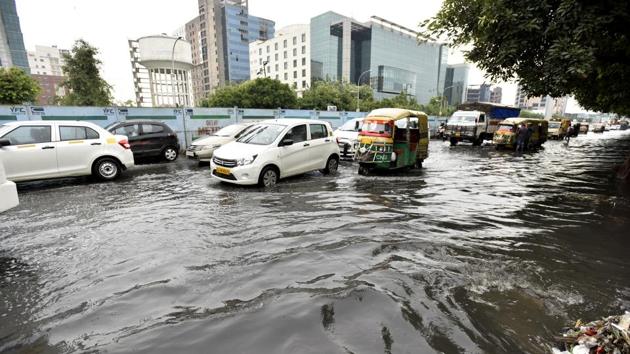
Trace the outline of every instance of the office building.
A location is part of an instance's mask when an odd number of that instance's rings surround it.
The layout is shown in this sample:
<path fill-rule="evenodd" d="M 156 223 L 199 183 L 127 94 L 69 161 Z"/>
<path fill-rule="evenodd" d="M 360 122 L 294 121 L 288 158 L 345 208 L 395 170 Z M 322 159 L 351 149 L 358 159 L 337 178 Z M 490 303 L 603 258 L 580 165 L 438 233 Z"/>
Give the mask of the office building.
<path fill-rule="evenodd" d="M 191 83 L 191 71 L 193 67 L 191 49 L 191 45 L 187 40 L 161 35 L 155 35 L 128 41 L 131 60 L 137 107 L 159 107 L 190 106 L 194 105 Z"/>
<path fill-rule="evenodd" d="M 535 96 L 529 97 L 519 84 L 517 91 L 515 105 L 521 109 L 533 111 L 539 113 L 544 114 L 547 119 L 551 118 L 554 115 L 565 115 L 568 102 L 568 96 L 556 98 L 549 96 Z"/>
<path fill-rule="evenodd" d="M 455 64 L 453 65 L 448 65 L 446 72 L 444 92 L 443 96 L 446 97 L 446 101 L 449 106 L 456 106 L 466 101 L 466 89 L 468 86 L 468 79 L 470 68 L 470 64 Z"/>
<path fill-rule="evenodd" d="M 60 86 L 65 79 L 63 71 L 63 67 L 65 63 L 63 55 L 69 54 L 69 50 L 60 49 L 56 46 L 43 46 L 37 45 L 34 51 L 28 51 L 28 59 L 31 75 L 40 85 L 41 91 L 36 103 L 40 105 L 51 105 L 56 103 L 57 99 L 65 95 L 65 89 Z"/>
<path fill-rule="evenodd" d="M 250 43 L 250 76 L 252 79 L 260 77 L 266 77 L 278 80 L 292 87 L 299 95 L 310 86 L 311 76 L 310 41 L 309 24 L 288 26 L 276 32 L 276 36 L 266 41 L 257 41 Z"/>
<path fill-rule="evenodd" d="M 328 12 L 311 19 L 310 26 L 311 50 L 311 80 L 335 80 L 372 85 L 375 98 L 379 99 L 391 97 L 405 93 L 415 98 L 420 103 L 428 103 L 431 97 L 439 96 L 444 88 L 448 48 L 443 44 L 427 42 L 419 43 L 417 39 L 417 32 L 373 15 L 368 22 L 363 23 L 333 12 Z"/>
<path fill-rule="evenodd" d="M 490 102 L 491 90 L 491 85 L 485 83 L 480 85 L 472 85 L 468 86 L 467 91 L 466 98 L 466 102 Z"/>
<path fill-rule="evenodd" d="M 250 79 L 249 43 L 258 40 L 267 40 L 273 37 L 275 22 L 250 15 L 248 11 L 248 2 L 244 0 L 199 0 L 199 16 L 191 22 L 196 22 L 200 46 L 200 61 L 194 65 L 195 79 L 201 82 L 192 86 L 203 88 L 196 94 L 196 100 L 198 101 L 206 97 L 214 88 L 223 86 L 229 83 L 238 83 Z M 187 32 L 191 28 L 187 26 Z"/>
<path fill-rule="evenodd" d="M 0 0 L 0 67 L 19 67 L 29 74 L 29 66 L 18 15 L 16 7 L 15 0 Z"/>
<path fill-rule="evenodd" d="M 492 103 L 496 103 L 500 104 L 502 100 L 502 88 L 500 87 L 495 87 L 491 89 L 490 96 L 490 102 Z"/>

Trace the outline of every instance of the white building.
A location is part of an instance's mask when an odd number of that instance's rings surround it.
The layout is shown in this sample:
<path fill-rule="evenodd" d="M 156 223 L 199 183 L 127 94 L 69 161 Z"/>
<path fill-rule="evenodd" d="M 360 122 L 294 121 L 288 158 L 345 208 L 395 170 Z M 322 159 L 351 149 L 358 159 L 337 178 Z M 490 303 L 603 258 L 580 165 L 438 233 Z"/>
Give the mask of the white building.
<path fill-rule="evenodd" d="M 31 70 L 31 74 L 38 75 L 60 76 L 64 76 L 62 68 L 65 63 L 62 54 L 68 54 L 69 50 L 59 49 L 55 46 L 50 47 L 37 45 L 35 47 L 35 51 L 28 51 L 28 58 L 29 66 Z"/>
<path fill-rule="evenodd" d="M 139 38 L 138 40 L 129 40 L 129 46 L 136 98 L 137 107 L 157 107 L 190 106 L 194 105 L 191 83 L 192 55 L 190 42 L 170 36 L 158 35 Z"/>
<path fill-rule="evenodd" d="M 257 41 L 250 43 L 250 75 L 251 79 L 266 77 L 278 80 L 290 86 L 299 94 L 310 87 L 311 83 L 310 35 L 310 26 L 307 24 L 298 24 L 285 27 L 277 32 L 275 37 L 266 41 Z"/>

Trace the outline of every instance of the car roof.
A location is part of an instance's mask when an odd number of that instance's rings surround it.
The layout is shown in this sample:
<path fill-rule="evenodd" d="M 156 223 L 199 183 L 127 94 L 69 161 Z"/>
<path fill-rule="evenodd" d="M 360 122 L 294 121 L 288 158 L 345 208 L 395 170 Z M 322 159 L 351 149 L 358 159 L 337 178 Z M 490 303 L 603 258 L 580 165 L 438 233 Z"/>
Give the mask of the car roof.
<path fill-rule="evenodd" d="M 407 118 L 408 117 L 412 117 L 428 119 L 428 116 L 423 112 L 411 110 L 395 108 L 383 108 L 371 111 L 366 118 L 376 118 L 382 120 L 390 120 L 394 121 Z"/>
<path fill-rule="evenodd" d="M 93 123 L 84 121 L 64 120 L 29 120 L 27 121 L 14 121 L 2 124 L 5 126 L 17 126 L 40 125 L 50 125 L 54 124 L 63 125 L 75 125 L 91 127 L 101 127 Z"/>
<path fill-rule="evenodd" d="M 121 121 L 114 123 L 117 124 L 153 124 L 164 125 L 168 126 L 167 124 L 158 120 L 145 120 L 139 119 L 137 120 L 133 119 L 131 120 Z"/>
<path fill-rule="evenodd" d="M 305 124 L 315 124 L 315 123 L 331 125 L 327 122 L 322 120 L 308 119 L 299 119 L 285 118 L 281 118 L 279 119 L 273 119 L 265 120 L 257 123 L 276 124 L 288 125 Z"/>

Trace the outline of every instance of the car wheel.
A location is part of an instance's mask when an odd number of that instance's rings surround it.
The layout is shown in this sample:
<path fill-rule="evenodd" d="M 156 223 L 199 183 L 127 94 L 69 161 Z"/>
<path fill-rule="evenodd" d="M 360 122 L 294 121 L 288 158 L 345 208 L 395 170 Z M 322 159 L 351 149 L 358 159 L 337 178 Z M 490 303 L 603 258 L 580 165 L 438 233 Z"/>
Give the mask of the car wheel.
<path fill-rule="evenodd" d="M 168 147 L 166 148 L 165 148 L 162 155 L 165 160 L 169 162 L 172 162 L 176 160 L 178 156 L 178 150 L 172 147 Z"/>
<path fill-rule="evenodd" d="M 271 187 L 277 184 L 279 178 L 279 174 L 276 168 L 272 167 L 273 166 L 269 166 L 264 168 L 260 175 L 259 180 L 259 186 L 264 187 L 266 188 Z"/>
<path fill-rule="evenodd" d="M 459 143 L 458 142 L 456 139 L 452 138 L 450 140 L 450 144 L 451 146 L 455 146 Z"/>
<path fill-rule="evenodd" d="M 339 163 L 338 158 L 334 157 L 336 156 L 330 156 L 328 160 L 325 169 L 324 169 L 320 171 L 324 174 L 333 174 L 337 172 L 338 170 Z"/>
<path fill-rule="evenodd" d="M 97 161 L 96 161 L 93 167 L 93 175 L 98 178 L 105 181 L 112 180 L 116 179 L 120 173 L 120 167 L 117 161 L 111 158 L 103 158 Z"/>

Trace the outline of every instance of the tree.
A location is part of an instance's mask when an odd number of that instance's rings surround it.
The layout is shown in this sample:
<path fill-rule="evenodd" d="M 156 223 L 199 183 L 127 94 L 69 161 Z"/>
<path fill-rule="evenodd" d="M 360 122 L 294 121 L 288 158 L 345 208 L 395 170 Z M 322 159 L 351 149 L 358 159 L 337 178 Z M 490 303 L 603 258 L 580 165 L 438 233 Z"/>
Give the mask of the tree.
<path fill-rule="evenodd" d="M 300 108 L 306 109 L 325 110 L 330 106 L 336 106 L 339 111 L 355 111 L 357 108 L 357 91 L 359 91 L 359 109 L 362 111 L 368 111 L 373 105 L 373 93 L 371 87 L 367 85 L 360 86 L 336 81 L 330 81 L 317 81 L 313 83 L 312 87 L 304 92 L 302 98 L 299 103 Z"/>
<path fill-rule="evenodd" d="M 33 79 L 20 69 L 13 67 L 8 69 L 0 68 L 0 104 L 15 105 L 20 105 L 26 103 L 30 103 L 35 101 L 40 91 L 40 87 L 37 81 Z"/>
<path fill-rule="evenodd" d="M 527 110 L 521 110 L 519 117 L 524 118 L 532 118 L 543 119 L 544 117 L 544 115 L 542 114 Z"/>
<path fill-rule="evenodd" d="M 527 93 L 533 96 L 549 95 L 555 97 L 574 95 L 580 104 L 587 109 L 630 115 L 630 20 L 630 2 L 615 0 L 558 0 L 540 1 L 518 0 L 444 0 L 441 9 L 436 16 L 423 23 L 425 30 L 422 39 L 449 38 L 452 45 L 459 46 L 473 45 L 465 54 L 467 59 L 475 63 L 493 79 L 506 81 L 516 78 Z"/>
<path fill-rule="evenodd" d="M 269 109 L 280 108 L 295 108 L 297 105 L 297 97 L 294 91 L 288 85 L 283 84 L 279 81 L 268 78 L 259 78 L 254 80 L 245 82 L 238 85 L 231 85 L 216 89 L 201 105 L 204 107 L 230 107 L 253 108 L 265 108 Z"/>
<path fill-rule="evenodd" d="M 60 103 L 64 105 L 85 106 L 107 106 L 112 104 L 111 86 L 100 76 L 99 69 L 101 61 L 96 58 L 98 50 L 82 39 L 76 41 L 70 54 L 63 54 L 65 62 L 63 69 L 66 79 L 61 85 L 66 89 L 66 95 L 60 99 Z"/>

